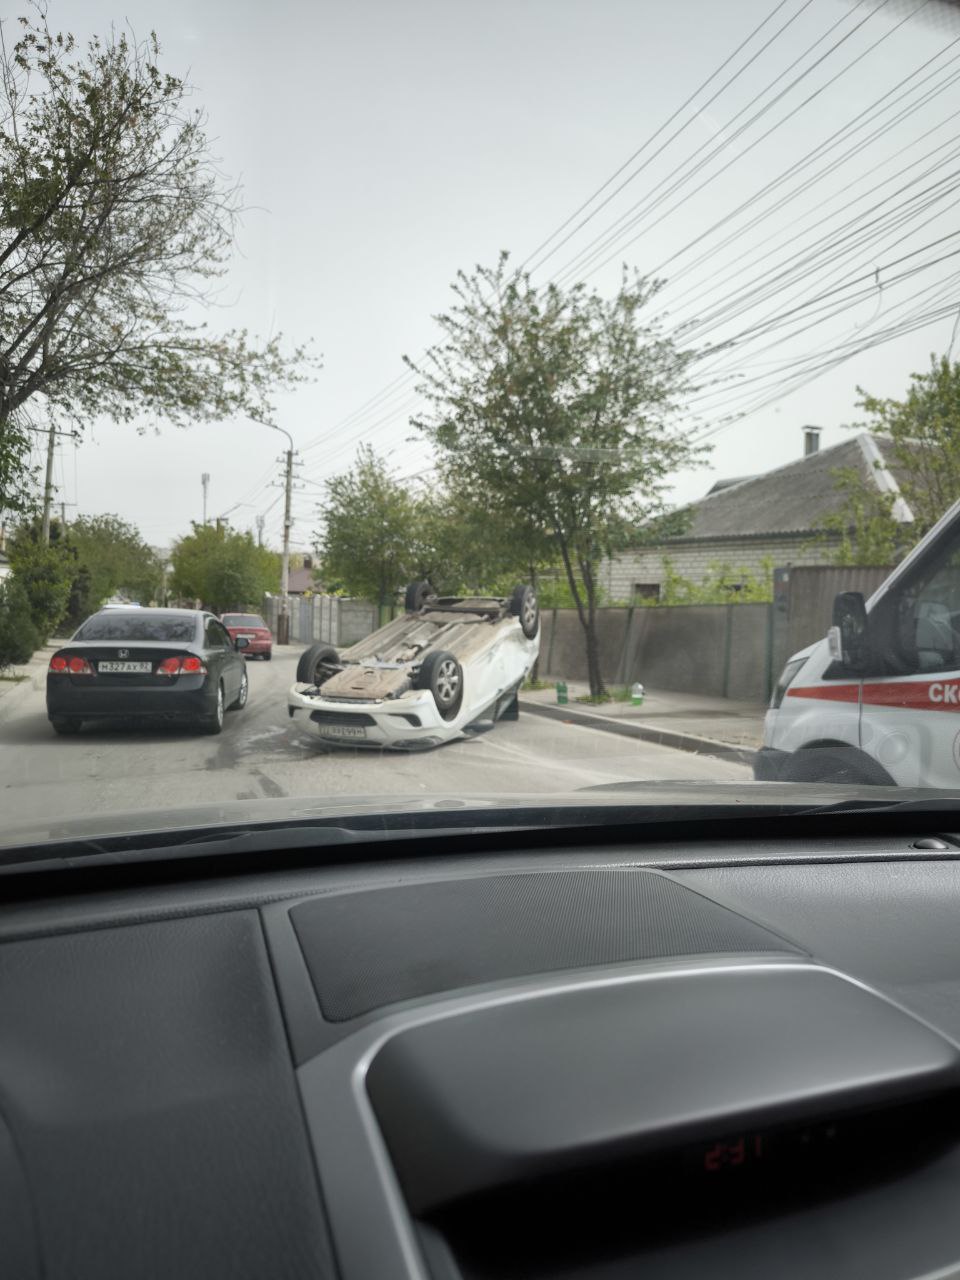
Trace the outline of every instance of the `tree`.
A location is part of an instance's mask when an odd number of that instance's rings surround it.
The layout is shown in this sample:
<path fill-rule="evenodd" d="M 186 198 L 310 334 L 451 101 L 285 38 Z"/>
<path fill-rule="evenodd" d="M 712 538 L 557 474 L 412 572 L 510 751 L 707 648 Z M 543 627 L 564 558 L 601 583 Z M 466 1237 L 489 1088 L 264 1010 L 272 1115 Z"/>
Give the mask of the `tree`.
<path fill-rule="evenodd" d="M 233 531 L 225 524 L 214 526 L 193 523 L 192 533 L 178 540 L 171 554 L 173 569 L 171 587 L 174 594 L 188 600 L 198 599 L 208 608 L 217 613 L 259 607 L 264 594 L 269 591 L 276 592 L 280 582 L 280 556 L 256 544 L 252 534 Z"/>
<path fill-rule="evenodd" d="M 0 507 L 22 507 L 28 407 L 42 396 L 48 411 L 81 421 L 99 413 L 124 422 L 149 413 L 178 425 L 240 413 L 269 418 L 271 392 L 302 380 L 310 363 L 300 349 L 285 357 L 280 336 L 258 347 L 243 330 L 215 336 L 183 314 L 208 298 L 212 283 L 224 274 L 239 211 L 239 191 L 226 185 L 209 154 L 202 113 L 187 107 L 188 85 L 160 69 L 157 37 L 138 43 L 122 32 L 92 41 L 80 52 L 72 36 L 52 33 L 40 5 L 33 19 L 23 18 L 17 43 L 0 42 Z"/>
<path fill-rule="evenodd" d="M 59 527 L 55 538 L 51 529 L 51 543 L 47 546 L 40 540 L 38 523 L 19 527 L 10 544 L 10 562 L 13 576 L 22 588 L 28 601 L 31 618 L 42 642 L 51 635 L 65 617 L 72 583 L 76 570 L 76 555 L 68 543 L 64 541 Z"/>
<path fill-rule="evenodd" d="M 913 522 L 905 526 L 894 517 L 895 495 L 879 492 L 875 483 L 852 469 L 837 468 L 833 479 L 842 499 L 839 511 L 824 522 L 824 530 L 842 535 L 836 557 L 839 564 L 893 565 L 960 497 L 960 363 L 931 356 L 929 371 L 912 374 L 906 396 L 903 400 L 877 398 L 858 387 L 858 404 L 870 417 L 855 426 L 887 437 L 889 461 L 897 475 L 900 491 L 913 515 Z"/>
<path fill-rule="evenodd" d="M 163 571 L 157 555 L 143 540 L 138 530 L 115 515 L 106 514 L 79 518 L 70 525 L 67 534 L 69 543 L 76 553 L 77 571 L 72 584 L 67 616 L 75 626 L 97 608 L 111 595 L 121 590 L 130 598 L 146 603 L 155 598 L 159 592 Z"/>
<path fill-rule="evenodd" d="M 9 576 L 4 580 L 0 580 L 0 671 L 11 665 L 25 663 L 40 645 L 41 639 L 31 617 L 29 601 L 21 584 L 15 577 Z"/>
<path fill-rule="evenodd" d="M 686 370 L 693 353 L 679 350 L 654 319 L 641 318 L 659 286 L 625 272 L 616 295 L 609 301 L 582 285 L 535 287 L 524 272 L 510 269 L 504 253 L 496 266 L 457 276 L 453 308 L 437 318 L 444 337 L 421 362 L 405 361 L 420 376 L 419 390 L 431 408 L 412 422 L 438 447 L 440 472 L 452 492 L 469 492 L 494 523 L 540 540 L 550 538 L 562 563 L 584 633 L 591 696 L 604 697 L 596 625 L 600 560 L 627 545 L 637 528 L 664 510 L 664 490 L 671 471 L 694 460 L 698 450 L 676 424 L 676 410 L 689 387 Z"/>
<path fill-rule="evenodd" d="M 688 580 L 678 573 L 670 559 L 665 556 L 663 560 L 664 576 L 659 599 L 647 602 L 648 607 L 702 604 L 746 604 L 771 602 L 773 598 L 773 579 L 774 563 L 772 558 L 766 557 L 762 560 L 759 574 L 746 566 L 732 566 L 729 562 L 713 561 L 701 581 Z"/>
<path fill-rule="evenodd" d="M 409 579 L 422 573 L 422 558 L 418 553 L 420 535 L 418 507 L 407 488 L 391 475 L 385 463 L 369 446 L 360 446 L 354 468 L 328 480 L 320 510 L 322 528 L 315 534 L 324 580 L 350 594 L 376 601 L 381 607 L 392 600 L 397 592 Z"/>
<path fill-rule="evenodd" d="M 868 482 L 856 468 L 835 468 L 832 472 L 834 486 L 840 496 L 840 507 L 824 519 L 821 525 L 825 533 L 835 535 L 838 540 L 833 555 L 834 563 L 841 565 L 883 566 L 895 565 L 910 546 L 914 535 L 912 526 L 903 527 L 894 516 L 896 494 L 879 490 Z"/>
<path fill-rule="evenodd" d="M 508 595 L 519 580 L 529 579 L 536 588 L 541 571 L 556 564 L 556 547 L 536 530 L 491 520 L 489 511 L 474 500 L 470 494 L 434 487 L 417 501 L 417 577 L 423 577 L 445 594 L 467 594 L 473 592 Z"/>

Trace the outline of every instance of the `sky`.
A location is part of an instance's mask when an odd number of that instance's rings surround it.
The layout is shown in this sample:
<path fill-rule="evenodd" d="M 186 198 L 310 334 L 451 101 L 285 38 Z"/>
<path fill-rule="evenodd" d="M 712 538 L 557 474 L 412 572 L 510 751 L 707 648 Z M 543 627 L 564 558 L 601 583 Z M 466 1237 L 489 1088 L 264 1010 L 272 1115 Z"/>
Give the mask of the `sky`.
<path fill-rule="evenodd" d="M 541 282 L 581 280 L 607 294 L 616 288 L 622 263 L 667 281 L 657 304 L 686 343 L 700 348 L 738 336 L 740 345 L 699 361 L 706 387 L 688 408 L 688 429 L 714 446 L 706 466 L 677 475 L 671 493 L 678 503 L 700 496 L 720 476 L 754 474 L 799 457 L 804 424 L 821 425 L 823 446 L 839 443 L 856 420 L 857 385 L 883 396 L 901 395 L 911 373 L 950 348 L 957 314 L 857 354 L 803 385 L 800 377 L 915 317 L 960 303 L 954 241 L 953 145 L 959 96 L 947 77 L 960 53 L 960 25 L 927 21 L 900 0 L 673 0 L 272 0 L 49 0 L 50 24 L 84 37 L 115 24 L 160 35 L 163 68 L 190 80 L 222 170 L 243 184 L 245 209 L 230 270 L 206 319 L 213 325 L 311 343 L 323 366 L 313 382 L 277 399 L 277 421 L 292 435 L 299 454 L 293 547 L 309 549 L 324 479 L 348 467 L 359 443 L 371 443 L 410 484 L 429 483 L 430 451 L 408 425 L 416 399 L 400 357 L 420 355 L 439 335 L 433 317 L 447 307 L 454 275 L 507 250 Z M 185 428 L 90 422 L 79 445 L 61 443 L 53 476 L 67 516 L 112 512 L 136 524 L 150 544 L 166 548 L 203 514 L 202 474 L 209 474 L 207 514 L 249 529 L 262 513 L 268 542 L 279 545 L 283 506 L 278 485 L 283 436 L 240 419 Z M 645 220 L 591 259 L 593 239 L 645 212 Z M 880 98 L 900 92 L 904 119 L 866 113 Z M 600 193 L 541 252 L 536 250 L 600 189 Z"/>

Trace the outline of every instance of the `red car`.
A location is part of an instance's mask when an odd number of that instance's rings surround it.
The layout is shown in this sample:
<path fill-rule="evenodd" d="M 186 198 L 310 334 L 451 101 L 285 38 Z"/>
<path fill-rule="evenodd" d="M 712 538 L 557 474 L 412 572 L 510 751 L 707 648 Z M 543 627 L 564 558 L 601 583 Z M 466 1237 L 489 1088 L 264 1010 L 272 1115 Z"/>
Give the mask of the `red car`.
<path fill-rule="evenodd" d="M 221 621 L 233 639 L 243 635 L 250 640 L 244 651 L 247 656 L 259 655 L 269 662 L 272 656 L 272 635 L 263 618 L 258 615 L 241 613 L 227 613 L 221 616 Z"/>

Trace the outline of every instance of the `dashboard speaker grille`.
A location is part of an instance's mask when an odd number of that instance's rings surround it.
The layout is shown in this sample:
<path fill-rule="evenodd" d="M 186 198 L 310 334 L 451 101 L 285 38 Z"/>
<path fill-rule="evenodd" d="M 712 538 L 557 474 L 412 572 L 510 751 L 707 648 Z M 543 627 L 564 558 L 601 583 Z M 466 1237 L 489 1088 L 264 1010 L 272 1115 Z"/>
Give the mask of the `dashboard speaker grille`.
<path fill-rule="evenodd" d="M 475 985 L 553 971 L 683 955 L 747 952 L 797 952 L 795 947 L 767 929 L 661 875 L 642 869 L 610 869 L 511 874 L 426 882 L 316 898 L 295 907 L 290 913 L 326 1021 L 342 1022 L 389 1004 Z"/>

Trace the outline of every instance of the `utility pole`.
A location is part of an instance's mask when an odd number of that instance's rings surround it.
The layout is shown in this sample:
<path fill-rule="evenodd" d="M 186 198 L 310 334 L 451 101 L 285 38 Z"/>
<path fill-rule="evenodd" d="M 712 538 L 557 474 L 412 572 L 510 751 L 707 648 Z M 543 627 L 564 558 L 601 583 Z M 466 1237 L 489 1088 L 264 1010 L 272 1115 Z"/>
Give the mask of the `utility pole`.
<path fill-rule="evenodd" d="M 210 473 L 202 473 L 201 480 L 203 495 L 203 517 L 202 522 L 205 527 L 207 523 L 207 507 L 208 489 L 210 478 Z"/>
<path fill-rule="evenodd" d="M 54 453 L 57 433 L 55 423 L 52 418 L 49 429 L 42 514 L 41 541 L 43 545 L 49 545 L 50 537 L 50 512 L 53 488 L 53 471 Z"/>
<path fill-rule="evenodd" d="M 294 456 L 294 442 L 289 432 L 275 424 L 251 415 L 249 420 L 277 431 L 286 436 L 289 446 L 284 455 L 284 487 L 285 493 L 283 539 L 279 611 L 277 621 L 277 644 L 289 644 L 290 619 L 289 610 L 289 553 L 292 516 L 291 512 Z M 257 522 L 259 539 L 262 546 L 263 517 L 258 517 Z"/>
<path fill-rule="evenodd" d="M 289 644 L 289 561 L 293 468 L 293 452 L 291 439 L 291 448 L 286 451 L 285 460 L 285 488 L 283 545 L 281 567 L 281 589 L 280 612 L 278 620 L 278 644 Z"/>

